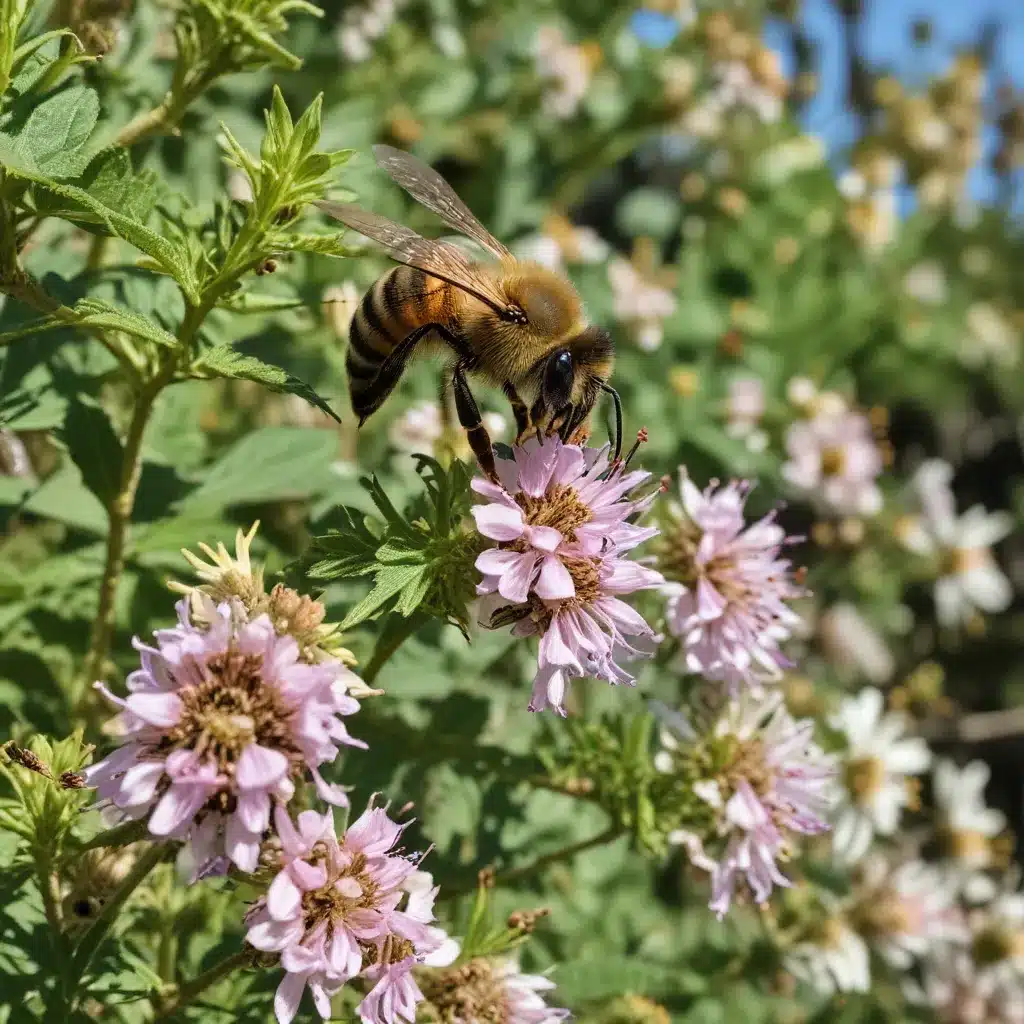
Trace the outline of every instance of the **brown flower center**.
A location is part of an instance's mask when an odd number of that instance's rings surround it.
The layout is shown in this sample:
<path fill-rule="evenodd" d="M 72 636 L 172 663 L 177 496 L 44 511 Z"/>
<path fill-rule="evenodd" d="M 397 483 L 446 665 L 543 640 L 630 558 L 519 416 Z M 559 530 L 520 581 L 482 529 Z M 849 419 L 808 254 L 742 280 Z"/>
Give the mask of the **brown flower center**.
<path fill-rule="evenodd" d="M 248 655 L 231 650 L 213 657 L 206 663 L 203 681 L 177 692 L 183 706 L 179 722 L 166 733 L 160 744 L 160 752 L 165 753 L 174 748 L 195 750 L 202 758 L 212 758 L 221 772 L 231 776 L 242 751 L 253 742 L 281 752 L 292 758 L 297 770 L 303 759 L 291 736 L 290 722 L 293 712 L 274 687 L 267 685 L 263 680 L 261 655 Z"/>
<path fill-rule="evenodd" d="M 982 966 L 990 966 L 1011 958 L 1024 957 L 1024 931 L 1017 931 L 995 924 L 978 932 L 974 937 L 972 944 L 972 954 L 976 963 Z"/>
<path fill-rule="evenodd" d="M 366 857 L 360 854 L 354 857 L 351 862 L 339 872 L 329 870 L 328 881 L 318 889 L 306 891 L 302 898 L 302 905 L 305 930 L 310 931 L 326 921 L 329 939 L 336 923 L 340 923 L 355 910 L 374 908 L 377 904 L 379 887 L 366 871 Z"/>
<path fill-rule="evenodd" d="M 899 934 L 908 934 L 915 930 L 916 915 L 912 906 L 894 890 L 884 888 L 873 893 L 870 898 L 858 904 L 851 913 L 852 922 L 857 931 L 869 938 L 879 938 Z"/>
<path fill-rule="evenodd" d="M 953 829 L 947 828 L 940 830 L 940 837 L 943 847 L 950 856 L 956 859 L 981 864 L 988 863 L 994 854 L 989 838 L 979 831 L 967 829 Z"/>
<path fill-rule="evenodd" d="M 423 972 L 417 979 L 421 989 L 436 1018 L 446 1024 L 467 1024 L 474 1021 L 483 1024 L 505 1024 L 511 1018 L 503 979 L 496 977 L 490 960 L 478 957 L 463 965 L 442 971 Z"/>
<path fill-rule="evenodd" d="M 765 750 L 762 740 L 755 738 L 737 743 L 732 759 L 723 774 L 726 785 L 730 793 L 734 793 L 741 781 L 746 781 L 760 798 L 771 792 L 775 778 L 774 773 L 765 760 Z"/>
<path fill-rule="evenodd" d="M 525 522 L 532 526 L 552 527 L 560 531 L 569 542 L 576 541 L 575 530 L 589 521 L 592 517 L 590 508 L 582 502 L 575 488 L 562 484 L 555 484 L 544 495 L 536 498 L 520 492 L 515 499 L 522 509 Z"/>
<path fill-rule="evenodd" d="M 944 556 L 943 561 L 944 575 L 963 575 L 975 569 L 982 568 L 989 564 L 991 560 L 991 555 L 989 549 L 984 547 L 976 547 L 972 548 L 954 548 L 947 551 Z"/>
<path fill-rule="evenodd" d="M 867 804 L 883 785 L 885 778 L 885 764 L 877 758 L 869 756 L 853 758 L 847 762 L 844 772 L 844 780 L 846 787 L 858 804 Z"/>
<path fill-rule="evenodd" d="M 842 473 L 846 464 L 846 454 L 843 448 L 833 446 L 825 447 L 821 452 L 821 471 L 823 475 L 829 477 L 838 475 Z"/>

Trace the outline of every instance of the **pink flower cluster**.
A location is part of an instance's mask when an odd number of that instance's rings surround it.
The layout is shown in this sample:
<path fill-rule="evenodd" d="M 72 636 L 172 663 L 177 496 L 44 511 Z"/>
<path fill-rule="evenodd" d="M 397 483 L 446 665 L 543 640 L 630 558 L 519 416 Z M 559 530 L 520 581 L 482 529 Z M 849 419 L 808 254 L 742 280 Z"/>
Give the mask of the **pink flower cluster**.
<path fill-rule="evenodd" d="M 676 580 L 665 585 L 669 631 L 682 641 L 686 668 L 709 679 L 726 683 L 732 692 L 778 679 L 789 663 L 779 649 L 800 619 L 786 602 L 803 595 L 804 590 L 794 581 L 789 562 L 779 556 L 787 538 L 772 512 L 749 526 L 744 521 L 744 505 L 752 485 L 741 481 L 699 491 L 684 473 L 681 479 L 682 514 L 676 535 L 667 538 L 666 565 L 674 567 Z"/>
<path fill-rule="evenodd" d="M 417 869 L 416 861 L 394 850 L 405 826 L 392 821 L 384 809 L 371 806 L 338 838 L 331 813 L 301 812 L 295 828 L 283 806 L 275 809 L 275 821 L 281 845 L 281 866 L 267 892 L 248 912 L 246 941 L 260 951 L 279 954 L 285 974 L 274 999 L 278 1024 L 288 1024 L 296 1015 L 304 989 L 309 988 L 319 1014 L 326 1019 L 331 1015 L 330 997 L 346 983 L 359 976 L 372 984 L 356 1011 L 365 1024 L 392 1024 L 398 1018 L 414 1023 L 417 1004 L 424 998 L 411 971 L 421 964 L 447 964 L 453 959 L 458 947 L 433 922 L 433 905 L 437 890 L 428 874 Z"/>
<path fill-rule="evenodd" d="M 151 835 L 189 841 L 196 876 L 226 868 L 225 858 L 247 873 L 256 870 L 262 840 L 270 827 L 273 806 L 289 802 L 299 781 L 310 774 L 322 799 L 334 804 L 347 805 L 345 791 L 322 777 L 319 766 L 335 761 L 341 746 L 366 746 L 350 736 L 341 717 L 357 712 L 360 704 L 346 691 L 358 678 L 338 660 L 309 665 L 299 660 L 299 649 L 294 637 L 278 635 L 266 614 L 246 622 L 228 602 L 217 606 L 207 597 L 202 629 L 192 624 L 187 597 L 177 604 L 178 625 L 156 632 L 156 647 L 136 641 L 142 666 L 128 677 L 128 698 L 119 698 L 98 682 L 96 686 L 120 711 L 112 724 L 122 743 L 114 752 L 88 769 L 87 780 L 124 819 L 147 818 Z"/>
<path fill-rule="evenodd" d="M 712 874 L 711 909 L 721 917 L 727 912 L 738 884 L 743 880 L 757 903 L 767 902 L 775 886 L 790 885 L 778 864 L 788 856 L 793 835 L 818 835 L 830 829 L 826 817 L 834 799 L 833 780 L 838 772 L 835 757 L 825 754 L 813 740 L 814 721 L 792 719 L 777 690 L 761 701 L 748 694 L 728 705 L 707 738 L 698 740 L 686 724 L 680 729 L 676 713 L 661 713 L 663 750 L 655 762 L 661 771 L 673 772 L 678 751 L 696 742 L 706 744 L 703 759 L 716 767 L 709 777 L 693 785 L 693 790 L 714 812 L 715 824 L 711 840 L 688 832 L 674 833 L 669 839 L 685 848 L 693 863 Z"/>
<path fill-rule="evenodd" d="M 513 449 L 514 460 L 498 459 L 499 484 L 477 477 L 471 486 L 488 501 L 472 509 L 480 533 L 497 544 L 480 555 L 475 565 L 484 577 L 478 587 L 493 626 L 513 624 L 516 636 L 540 635 L 539 660 L 529 710 L 538 711 L 550 707 L 565 715 L 564 699 L 569 679 L 589 676 L 632 686 L 634 680 L 618 662 L 649 653 L 627 637 L 650 641 L 655 634 L 643 618 L 620 598 L 635 591 L 660 586 L 661 573 L 626 559 L 623 554 L 657 534 L 657 528 L 636 526 L 634 520 L 652 504 L 654 493 L 642 498 L 631 497 L 650 475 L 609 461 L 607 448 L 586 450 L 551 437 L 541 443 L 535 438 Z"/>

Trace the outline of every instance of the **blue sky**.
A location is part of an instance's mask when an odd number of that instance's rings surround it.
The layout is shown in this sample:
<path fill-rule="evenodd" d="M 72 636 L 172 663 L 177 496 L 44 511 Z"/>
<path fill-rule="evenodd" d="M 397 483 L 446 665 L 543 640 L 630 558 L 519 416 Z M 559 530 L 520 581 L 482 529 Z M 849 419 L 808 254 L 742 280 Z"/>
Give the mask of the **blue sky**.
<path fill-rule="evenodd" d="M 906 82 L 921 82 L 946 68 L 957 51 L 977 40 L 981 28 L 990 22 L 998 25 L 995 65 L 998 76 L 1009 78 L 1019 88 L 1024 88 L 1024 0 L 865 0 L 865 15 L 861 23 L 860 45 L 871 66 L 890 69 Z M 820 91 L 807 112 L 805 129 L 821 136 L 838 158 L 854 139 L 855 123 L 845 106 L 842 80 L 845 69 L 841 24 L 833 0 L 803 0 L 802 20 L 808 36 L 818 44 Z M 655 45 L 668 43 L 669 23 L 656 15 L 636 25 L 638 35 Z M 971 196 L 984 203 L 995 195 L 995 181 L 984 168 L 977 168 L 968 182 Z M 911 24 L 922 16 L 932 22 L 932 42 L 921 48 L 911 42 Z M 765 36 L 769 44 L 780 51 L 789 64 L 788 37 L 783 26 L 769 24 Z M 994 144 L 994 133 L 990 128 L 984 139 L 990 149 Z"/>

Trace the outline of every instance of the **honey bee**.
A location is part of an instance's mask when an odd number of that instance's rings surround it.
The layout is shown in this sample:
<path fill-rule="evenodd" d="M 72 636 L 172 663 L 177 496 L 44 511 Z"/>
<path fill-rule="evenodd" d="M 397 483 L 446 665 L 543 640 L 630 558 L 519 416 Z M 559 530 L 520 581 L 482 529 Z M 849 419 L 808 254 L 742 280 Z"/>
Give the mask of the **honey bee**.
<path fill-rule="evenodd" d="M 442 176 L 410 154 L 385 145 L 373 147 L 378 165 L 414 199 L 487 252 L 485 260 L 475 260 L 454 243 L 426 239 L 408 228 L 350 204 L 322 201 L 318 207 L 356 232 L 378 243 L 400 265 L 378 279 L 362 300 L 351 322 L 346 366 L 353 408 L 361 424 L 386 401 L 413 355 L 447 353 L 457 415 L 483 472 L 496 478 L 493 449 L 467 378 L 472 374 L 502 389 L 510 403 L 517 425 L 517 444 L 536 432 L 541 438 L 557 433 L 564 441 L 582 441 L 589 433 L 589 417 L 602 390 L 613 396 L 616 416 L 615 457 L 620 456 L 622 428 L 619 394 L 608 384 L 615 356 L 611 337 L 603 328 L 588 324 L 577 292 L 563 276 L 535 262 L 521 261 L 487 231 Z"/>

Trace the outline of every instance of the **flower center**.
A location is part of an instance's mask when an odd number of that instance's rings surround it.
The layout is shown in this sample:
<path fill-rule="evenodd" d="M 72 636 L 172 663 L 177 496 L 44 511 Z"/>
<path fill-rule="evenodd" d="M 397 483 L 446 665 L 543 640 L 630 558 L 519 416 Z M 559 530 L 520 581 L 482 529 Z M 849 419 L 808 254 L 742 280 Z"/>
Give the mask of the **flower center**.
<path fill-rule="evenodd" d="M 869 802 L 881 788 L 885 780 L 885 765 L 879 758 L 868 756 L 853 758 L 847 762 L 844 772 L 844 780 L 846 787 L 856 802 L 863 805 Z"/>
<path fill-rule="evenodd" d="M 843 448 L 834 446 L 828 446 L 821 451 L 821 471 L 824 476 L 836 476 L 842 473 L 845 467 L 846 461 L 846 454 Z"/>
<path fill-rule="evenodd" d="M 988 863 L 993 851 L 988 837 L 979 831 L 967 829 L 943 829 L 940 834 L 943 845 L 950 856 L 958 860 L 981 864 Z"/>
<path fill-rule="evenodd" d="M 746 781 L 760 798 L 770 793 L 773 787 L 775 777 L 765 758 L 765 748 L 762 740 L 757 738 L 739 742 L 736 746 L 732 759 L 724 771 L 724 777 L 730 793 L 735 792 L 741 781 Z"/>
<path fill-rule="evenodd" d="M 182 704 L 182 713 L 178 724 L 160 740 L 161 753 L 173 748 L 194 749 L 201 757 L 213 759 L 221 772 L 231 775 L 242 751 L 253 742 L 281 752 L 292 758 L 297 768 L 303 759 L 291 736 L 290 722 L 293 712 L 274 688 L 263 681 L 261 655 L 247 655 L 231 650 L 212 658 L 206 663 L 203 680 L 199 684 L 183 688 L 178 694 Z"/>
<path fill-rule="evenodd" d="M 851 917 L 857 931 L 869 938 L 879 938 L 899 934 L 910 934 L 920 930 L 921 916 L 918 910 L 897 892 L 887 888 L 872 894 L 871 898 L 860 903 L 853 909 Z"/>
<path fill-rule="evenodd" d="M 841 948 L 846 933 L 846 929 L 841 919 L 832 916 L 823 921 L 815 933 L 817 944 L 826 949 L 837 949 Z"/>
<path fill-rule="evenodd" d="M 580 499 L 576 490 L 568 485 L 556 484 L 548 489 L 544 496 L 537 498 L 521 493 L 516 496 L 516 500 L 522 509 L 525 521 L 532 526 L 552 527 L 559 530 L 568 541 L 575 541 L 575 529 L 590 521 L 592 517 L 591 509 Z"/>
<path fill-rule="evenodd" d="M 972 944 L 972 954 L 976 963 L 981 966 L 990 966 L 1011 958 L 1024 957 L 1024 932 L 1017 931 L 993 925 L 975 934 Z"/>
<path fill-rule="evenodd" d="M 354 910 L 375 908 L 378 896 L 378 886 L 366 871 L 366 857 L 359 854 L 340 872 L 330 872 L 328 883 L 315 890 L 310 890 L 303 893 L 302 904 L 305 929 L 309 931 L 326 922 L 329 938 L 335 925 L 344 921 Z"/>
<path fill-rule="evenodd" d="M 501 978 L 495 976 L 491 963 L 486 958 L 476 958 L 461 966 L 443 971 L 425 972 L 418 980 L 425 997 L 444 1024 L 461 1024 L 468 1021 L 486 1022 L 486 1024 L 505 1024 L 511 1019 L 505 986 Z"/>
<path fill-rule="evenodd" d="M 944 575 L 964 575 L 975 569 L 985 567 L 990 561 L 990 553 L 988 548 L 982 547 L 972 548 L 953 548 L 945 553 L 944 562 Z"/>
<path fill-rule="evenodd" d="M 666 530 L 658 544 L 658 567 L 666 578 L 680 582 L 687 586 L 693 586 L 700 574 L 695 561 L 697 548 L 702 534 L 692 523 L 683 522 L 673 531 Z"/>

